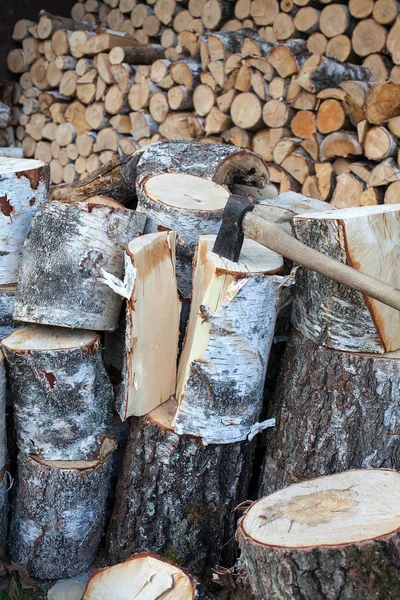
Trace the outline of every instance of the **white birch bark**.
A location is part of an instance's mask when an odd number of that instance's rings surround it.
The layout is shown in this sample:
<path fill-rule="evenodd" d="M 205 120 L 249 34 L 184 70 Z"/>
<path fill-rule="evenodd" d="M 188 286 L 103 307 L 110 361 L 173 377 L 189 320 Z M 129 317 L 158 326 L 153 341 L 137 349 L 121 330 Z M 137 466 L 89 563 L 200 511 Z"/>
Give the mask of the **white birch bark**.
<path fill-rule="evenodd" d="M 23 159 L 0 157 L 0 285 L 17 282 L 22 248 L 26 234 L 33 216 L 40 205 L 48 201 L 49 195 L 50 172 L 49 167 L 39 160 Z"/>
<path fill-rule="evenodd" d="M 66 327 L 100 330 L 112 330 L 117 326 L 122 302 L 121 297 L 108 287 L 103 279 L 104 271 L 120 279 L 123 275 L 125 247 L 134 237 L 143 231 L 146 216 L 136 213 L 115 202 L 110 206 L 98 203 L 83 202 L 72 204 L 53 201 L 41 207 L 34 219 L 24 244 L 23 256 L 16 296 L 14 318 L 29 322 Z"/>
<path fill-rule="evenodd" d="M 199 436 L 206 443 L 226 444 L 253 437 L 260 429 L 273 425 L 273 421 L 258 423 L 262 407 L 265 377 L 269 354 L 274 334 L 281 286 L 285 284 L 285 279 L 277 274 L 283 269 L 282 257 L 249 240 L 245 241 L 239 264 L 222 259 L 211 252 L 214 236 L 205 236 L 200 239 L 196 261 L 192 303 L 187 332 L 178 372 L 177 398 L 179 404 L 174 423 L 175 433 Z"/>
<path fill-rule="evenodd" d="M 70 330 L 52 327 L 31 326 L 20 329 L 3 340 L 3 350 L 7 360 L 13 403 L 18 448 L 21 452 L 38 456 L 46 460 L 90 460 L 97 456 L 105 434 L 110 425 L 112 412 L 113 391 L 102 362 L 100 338 L 95 332 Z"/>

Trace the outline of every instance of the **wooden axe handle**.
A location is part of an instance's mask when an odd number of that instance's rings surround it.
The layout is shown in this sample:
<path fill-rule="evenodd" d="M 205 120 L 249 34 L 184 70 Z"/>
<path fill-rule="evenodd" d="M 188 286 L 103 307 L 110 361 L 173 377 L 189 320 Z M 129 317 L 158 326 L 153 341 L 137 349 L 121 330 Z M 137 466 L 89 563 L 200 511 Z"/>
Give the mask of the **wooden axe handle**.
<path fill-rule="evenodd" d="M 256 215 L 252 212 L 247 212 L 244 217 L 242 224 L 243 233 L 248 237 L 289 259 L 294 261 L 305 267 L 377 300 L 400 311 L 400 290 L 325 255 L 313 249 L 299 241 L 280 226 Z"/>

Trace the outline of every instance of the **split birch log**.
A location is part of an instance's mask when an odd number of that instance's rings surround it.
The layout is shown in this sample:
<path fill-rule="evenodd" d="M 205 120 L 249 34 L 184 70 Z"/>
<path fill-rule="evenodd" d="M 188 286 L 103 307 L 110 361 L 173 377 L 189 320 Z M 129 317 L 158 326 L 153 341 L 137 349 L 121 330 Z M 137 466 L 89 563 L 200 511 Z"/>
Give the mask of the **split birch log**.
<path fill-rule="evenodd" d="M 115 291 L 123 294 L 127 298 L 125 345 L 121 375 L 121 381 L 116 401 L 116 407 L 122 421 L 131 415 L 141 416 L 151 411 L 174 395 L 176 386 L 176 367 L 178 352 L 179 324 L 181 305 L 178 297 L 175 270 L 175 233 L 165 231 L 141 236 L 128 244 L 125 259 L 125 283 L 120 291 L 116 285 Z M 112 342 L 110 333 L 107 340 Z"/>
<path fill-rule="evenodd" d="M 20 271 L 15 304 L 14 318 L 29 322 L 66 327 L 100 330 L 111 330 L 117 327 L 122 301 L 120 297 L 109 288 L 103 280 L 104 272 L 110 273 L 121 280 L 123 273 L 124 250 L 129 241 L 144 230 L 145 216 L 131 211 L 109 198 L 96 196 L 79 203 L 65 203 L 52 201 L 40 207 L 26 238 L 23 251 L 23 264 Z"/>
<path fill-rule="evenodd" d="M 139 599 L 156 600 L 161 597 L 165 600 L 212 600 L 211 596 L 203 588 L 191 575 L 170 561 L 155 554 L 147 552 L 143 552 L 132 556 L 122 563 L 95 571 L 91 576 L 83 593 L 82 600 L 95 600 L 101 597 L 112 598 L 118 592 L 118 600 L 130 600 L 133 594 Z"/>
<path fill-rule="evenodd" d="M 292 319 L 294 326 L 304 335 L 318 344 L 344 351 L 382 353 L 400 349 L 400 338 L 398 334 L 400 323 L 400 316 L 398 312 L 374 300 L 309 270 L 301 268 L 296 272 L 296 283 Z M 293 217 L 293 229 L 297 238 L 313 248 L 378 279 L 397 287 L 400 283 L 396 269 L 390 268 L 395 262 L 395 249 L 399 235 L 400 206 L 396 205 L 384 205 L 338 210 L 333 212 L 302 215 Z M 382 271 L 382 264 L 388 265 L 386 270 Z"/>
<path fill-rule="evenodd" d="M 50 174 L 49 167 L 39 160 L 23 159 L 16 159 L 4 157 L 0 157 L 0 222 L 1 226 L 0 245 L 0 284 L 16 283 L 18 279 L 18 271 L 20 266 L 22 246 L 32 218 L 39 206 L 48 201 L 49 191 L 49 178 Z"/>
<path fill-rule="evenodd" d="M 262 407 L 266 370 L 275 328 L 280 292 L 284 279 L 277 275 L 283 268 L 283 260 L 281 256 L 250 240 L 245 240 L 241 256 L 238 263 L 222 259 L 211 251 L 216 236 L 201 236 L 195 256 L 191 310 L 178 372 L 177 394 L 178 408 L 174 423 L 176 433 L 191 435 L 203 439 L 205 443 L 227 444 L 245 439 L 272 423 L 258 423 Z"/>
<path fill-rule="evenodd" d="M 2 341 L 3 350 L 6 357 L 14 407 L 14 414 L 19 451 L 47 460 L 92 460 L 97 456 L 110 421 L 113 395 L 102 361 L 100 338 L 96 333 L 87 331 L 71 331 L 59 328 L 36 326 L 27 326 L 13 333 Z"/>
<path fill-rule="evenodd" d="M 363 354 L 333 350 L 316 344 L 299 333 L 294 331 L 286 349 L 280 377 L 268 413 L 276 417 L 276 427 L 268 436 L 262 473 L 260 494 L 264 495 L 305 479 L 356 468 L 392 468 L 399 471 L 400 461 L 400 411 L 397 399 L 397 392 L 400 380 L 400 355 L 399 351 L 383 354 Z M 314 418 L 304 419 L 305 411 Z"/>
<path fill-rule="evenodd" d="M 18 483 L 10 537 L 10 551 L 14 562 L 19 565 L 25 565 L 31 576 L 43 579 L 57 579 L 63 577 L 70 577 L 88 569 L 93 561 L 104 531 L 106 506 L 112 463 L 112 456 L 116 446 L 113 438 L 105 438 L 98 457 L 91 461 L 46 461 L 20 452 L 18 459 Z"/>
<path fill-rule="evenodd" d="M 140 188 L 148 177 L 158 175 L 162 173 L 175 173 L 186 174 L 211 180 L 220 185 L 230 186 L 237 180 L 261 188 L 265 187 L 269 181 L 268 172 L 264 163 L 258 155 L 249 151 L 229 145 L 181 141 L 162 141 L 147 148 L 140 159 L 137 169 L 137 184 Z"/>
<path fill-rule="evenodd" d="M 357 597 L 369 600 L 379 598 L 396 599 L 400 584 L 400 573 L 398 567 L 400 555 L 399 545 L 400 529 L 399 508 L 400 474 L 394 471 L 384 469 L 380 470 L 357 470 L 306 481 L 288 487 L 254 503 L 239 522 L 237 532 L 243 562 L 256 598 L 312 598 L 316 600 L 338 600 L 344 597 Z"/>
<path fill-rule="evenodd" d="M 171 399 L 145 417 L 132 419 L 130 436 L 116 495 L 116 502 L 107 535 L 109 559 L 114 563 L 127 558 L 133 551 L 150 550 L 172 559 L 197 576 L 208 577 L 215 564 L 226 564 L 235 559 L 234 537 L 234 509 L 241 502 L 247 499 L 254 443 L 248 441 L 225 445 L 206 445 L 192 436 L 180 436 L 173 432 L 172 422 L 177 404 Z"/>
<path fill-rule="evenodd" d="M 82 201 L 94 195 L 102 195 L 110 197 L 118 202 L 131 208 L 136 208 L 136 192 L 135 188 L 137 164 L 144 151 L 140 150 L 132 155 L 120 157 L 114 159 L 89 175 L 84 179 L 72 185 L 63 185 L 53 188 L 51 192 L 51 199 L 66 202 L 77 202 Z"/>
<path fill-rule="evenodd" d="M 167 228 L 178 233 L 180 239 L 176 249 L 176 258 L 177 264 L 176 271 L 178 288 L 184 298 L 189 298 L 192 284 L 192 263 L 195 247 L 200 236 L 207 233 L 216 234 L 220 226 L 225 205 L 229 197 L 229 193 L 227 189 L 207 179 L 190 175 L 169 172 L 151 177 L 138 179 L 137 191 L 138 195 L 138 210 L 146 214 L 147 218 L 145 232 L 150 233 Z"/>

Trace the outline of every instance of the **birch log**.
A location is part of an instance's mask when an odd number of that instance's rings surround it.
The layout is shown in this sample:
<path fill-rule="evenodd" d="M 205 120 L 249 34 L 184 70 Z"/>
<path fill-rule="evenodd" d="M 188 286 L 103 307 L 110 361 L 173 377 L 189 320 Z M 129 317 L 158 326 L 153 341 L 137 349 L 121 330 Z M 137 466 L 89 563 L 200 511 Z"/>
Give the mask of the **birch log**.
<path fill-rule="evenodd" d="M 92 460 L 97 456 L 106 430 L 110 426 L 113 395 L 112 388 L 102 363 L 100 337 L 93 331 L 71 331 L 59 328 L 39 326 L 29 326 L 20 329 L 3 340 L 3 350 L 6 357 L 13 400 L 17 442 L 20 451 L 47 460 Z"/>
<path fill-rule="evenodd" d="M 274 333 L 280 292 L 284 279 L 278 275 L 283 269 L 283 260 L 281 256 L 250 240 L 245 240 L 238 264 L 221 258 L 211 251 L 216 236 L 201 236 L 199 243 L 195 263 L 191 309 L 183 350 L 179 366 L 176 396 L 179 404 L 174 423 L 176 433 L 196 436 L 208 443 L 225 444 L 246 439 L 266 424 L 258 423 L 263 403 L 263 395 L 267 364 Z"/>
<path fill-rule="evenodd" d="M 292 323 L 305 336 L 319 344 L 340 350 L 379 353 L 400 349 L 400 313 L 397 311 L 314 272 L 302 268 L 297 271 Z M 301 215 L 293 217 L 293 227 L 296 237 L 308 245 L 342 262 L 395 287 L 400 287 L 400 276 L 396 268 L 397 260 L 397 246 L 400 241 L 400 205 L 384 205 L 336 210 L 332 212 Z"/>
<path fill-rule="evenodd" d="M 156 600 L 161 597 L 165 600 L 212 600 L 212 598 L 194 578 L 172 562 L 153 553 L 143 552 L 132 556 L 123 563 L 95 571 L 90 578 L 85 588 L 82 600 L 97 600 L 101 598 L 124 600 L 131 600 L 133 595 L 144 600 Z"/>
<path fill-rule="evenodd" d="M 261 495 L 273 492 L 287 485 L 310 478 L 356 468 L 384 467 L 400 470 L 400 407 L 398 399 L 398 391 L 400 384 L 400 351 L 383 354 L 365 354 L 339 351 L 319 346 L 295 331 L 287 346 L 277 387 L 268 410 L 269 415 L 276 417 L 276 427 L 268 435 L 261 481 Z M 306 413 L 311 418 L 303 418 Z"/>
<path fill-rule="evenodd" d="M 51 199 L 60 201 L 75 202 L 84 200 L 94 195 L 104 195 L 110 197 L 120 203 L 134 209 L 137 201 L 135 188 L 137 164 L 143 152 L 139 150 L 132 155 L 117 157 L 83 179 L 73 184 L 60 185 L 53 188 L 51 194 Z"/>
<path fill-rule="evenodd" d="M 235 180 L 262 188 L 268 184 L 269 178 L 267 169 L 261 158 L 255 153 L 229 145 L 196 142 L 178 140 L 180 141 L 163 141 L 152 145 L 143 153 L 137 168 L 137 186 L 142 189 L 144 184 L 149 177 L 165 173 L 175 173 L 191 175 L 211 180 L 221 185 L 232 186 Z"/>
<path fill-rule="evenodd" d="M 4 286 L 0 286 L 0 342 L 5 337 L 13 332 L 16 328 L 20 326 L 21 324 L 14 321 L 13 316 L 15 301 L 16 285 L 6 285 Z"/>
<path fill-rule="evenodd" d="M 42 161 L 27 159 L 14 159 L 0 156 L 0 284 L 17 283 L 23 243 L 32 218 L 39 206 L 48 200 L 49 188 L 49 168 Z"/>
<path fill-rule="evenodd" d="M 219 229 L 225 205 L 229 197 L 229 193 L 226 188 L 207 179 L 193 175 L 170 173 L 169 172 L 144 179 L 140 179 L 137 186 L 138 200 L 138 209 L 147 215 L 145 232 L 156 232 L 159 228 L 176 231 L 180 237 L 176 250 L 176 267 L 178 287 L 184 298 L 190 297 L 192 281 L 192 263 L 195 247 L 201 234 L 216 234 Z"/>
<path fill-rule="evenodd" d="M 98 459 L 91 461 L 46 461 L 20 452 L 18 459 L 18 482 L 9 543 L 10 554 L 15 563 L 26 567 L 31 576 L 41 579 L 54 579 L 73 576 L 86 570 L 93 561 L 104 531 L 106 501 L 108 492 L 113 452 L 115 448 L 115 442 L 110 438 L 105 438 Z"/>
<path fill-rule="evenodd" d="M 118 412 L 122 420 L 132 415 L 141 416 L 148 413 L 167 400 L 175 393 L 176 381 L 176 367 L 178 352 L 179 326 L 181 304 L 178 297 L 175 270 L 175 232 L 160 232 L 141 236 L 129 243 L 126 251 L 125 288 L 122 293 L 126 294 L 126 322 L 125 345 L 123 356 L 122 379 L 116 403 Z"/>
<path fill-rule="evenodd" d="M 379 470 L 357 470 L 311 480 L 296 484 L 263 498 L 253 504 L 239 523 L 237 533 L 243 562 L 256 598 L 276 598 L 288 600 L 307 599 L 320 600 L 350 598 L 366 600 L 384 599 L 396 600 L 400 586 L 400 571 L 398 567 L 400 558 L 400 526 L 399 509 L 400 473 L 383 469 Z"/>
<path fill-rule="evenodd" d="M 8 491 L 10 483 L 7 473 L 7 464 L 8 460 L 7 451 L 6 411 L 6 374 L 4 356 L 0 350 L 0 466 L 0 552 L 5 554 L 6 550 L 8 522 Z"/>
<path fill-rule="evenodd" d="M 190 436 L 180 436 L 173 432 L 172 420 L 176 410 L 176 403 L 172 399 L 153 411 L 148 416 L 131 419 L 131 432 L 117 489 L 115 506 L 107 534 L 109 558 L 112 564 L 126 559 L 134 552 L 149 550 L 177 563 L 205 581 L 216 564 L 232 565 L 236 557 L 234 538 L 234 510 L 237 505 L 247 499 L 254 444 L 248 441 L 225 445 L 205 445 L 199 440 Z"/>
<path fill-rule="evenodd" d="M 145 216 L 125 208 L 117 202 L 103 196 L 90 198 L 83 202 L 69 204 L 55 201 L 49 202 L 39 210 L 28 233 L 24 246 L 23 259 L 16 296 L 14 318 L 35 323 L 96 330 L 111 330 L 117 327 L 122 303 L 121 298 L 107 286 L 103 279 L 105 272 L 122 279 L 125 246 L 137 235 L 143 231 Z"/>

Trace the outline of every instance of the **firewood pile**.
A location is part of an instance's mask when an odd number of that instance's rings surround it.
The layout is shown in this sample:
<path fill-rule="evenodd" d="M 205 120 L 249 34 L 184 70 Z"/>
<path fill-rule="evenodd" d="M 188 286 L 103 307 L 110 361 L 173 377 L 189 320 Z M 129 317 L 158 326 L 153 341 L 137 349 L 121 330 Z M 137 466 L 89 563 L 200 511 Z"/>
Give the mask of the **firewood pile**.
<path fill-rule="evenodd" d="M 191 139 L 228 143 L 258 152 L 267 163 L 272 181 L 280 193 L 291 190 L 332 203 L 337 207 L 369 205 L 395 201 L 398 189 L 399 90 L 398 5 L 394 0 L 363 1 L 353 0 L 346 6 L 325 1 L 310 5 L 305 1 L 245 0 L 229 3 L 218 0 L 190 0 L 188 4 L 167 0 L 136 4 L 135 0 L 110 0 L 106 3 L 90 1 L 73 5 L 70 20 L 41 12 L 38 23 L 17 21 L 12 38 L 23 47 L 12 50 L 8 57 L 9 70 L 20 75 L 18 99 L 13 112 L 16 139 L 22 144 L 24 155 L 50 163 L 52 184 L 71 183 L 88 175 L 119 154 L 127 154 L 152 142 L 167 139 Z"/>

